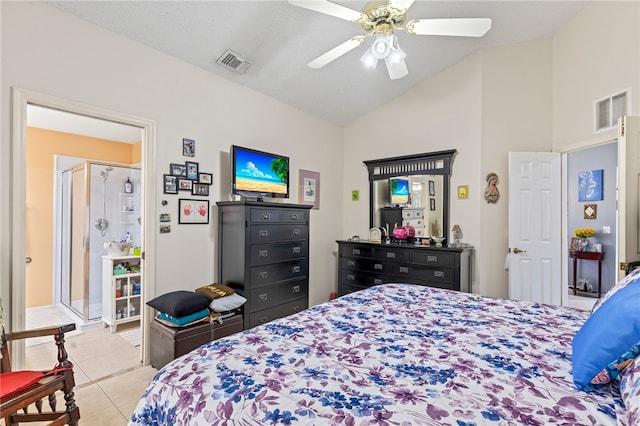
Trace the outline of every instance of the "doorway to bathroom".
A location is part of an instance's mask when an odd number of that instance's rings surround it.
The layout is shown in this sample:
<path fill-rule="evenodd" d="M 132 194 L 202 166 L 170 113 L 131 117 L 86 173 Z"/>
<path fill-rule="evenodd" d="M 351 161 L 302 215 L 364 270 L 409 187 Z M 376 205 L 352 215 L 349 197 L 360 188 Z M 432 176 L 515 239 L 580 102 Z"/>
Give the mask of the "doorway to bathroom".
<path fill-rule="evenodd" d="M 104 304 L 102 298 L 110 293 L 103 290 L 109 283 L 104 283 L 103 258 L 109 254 L 111 247 L 117 245 L 120 251 L 126 250 L 126 255 L 139 258 L 142 233 L 141 200 L 140 184 L 141 180 L 141 171 L 139 167 L 123 164 L 91 161 L 87 160 L 79 162 L 76 157 L 56 156 L 54 232 L 55 247 L 54 284 L 60 297 L 53 303 L 60 303 L 80 318 L 82 324 L 90 324 L 104 317 L 111 318 L 110 312 L 104 312 L 112 304 Z M 131 307 L 139 317 L 140 305 Z"/>

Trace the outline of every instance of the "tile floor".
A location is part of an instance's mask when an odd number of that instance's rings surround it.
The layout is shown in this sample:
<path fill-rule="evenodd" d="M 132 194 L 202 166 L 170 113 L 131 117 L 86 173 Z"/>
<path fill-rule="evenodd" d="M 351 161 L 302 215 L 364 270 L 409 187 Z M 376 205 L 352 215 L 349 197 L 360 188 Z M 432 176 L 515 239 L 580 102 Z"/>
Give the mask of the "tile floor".
<path fill-rule="evenodd" d="M 81 413 L 80 425 L 99 426 L 121 426 L 126 425 L 142 393 L 157 371 L 152 366 L 142 366 L 140 361 L 139 347 L 135 347 L 118 335 L 119 332 L 126 330 L 126 326 L 119 326 L 116 333 L 110 333 L 108 328 L 97 328 L 77 333 L 66 338 L 65 347 L 74 366 L 76 385 L 74 389 L 76 401 Z M 25 369 L 44 369 L 51 368 L 51 363 L 56 361 L 56 348 L 53 340 L 50 342 L 26 347 L 25 362 Z M 100 353 L 96 356 L 96 348 L 100 348 Z M 64 401 L 60 395 L 57 402 Z"/>

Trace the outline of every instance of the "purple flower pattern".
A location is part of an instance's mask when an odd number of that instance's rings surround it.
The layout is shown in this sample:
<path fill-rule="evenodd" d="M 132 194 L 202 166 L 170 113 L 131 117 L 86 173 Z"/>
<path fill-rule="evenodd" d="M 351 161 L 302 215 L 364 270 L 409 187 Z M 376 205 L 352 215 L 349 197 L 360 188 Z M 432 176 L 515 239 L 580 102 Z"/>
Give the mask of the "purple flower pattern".
<path fill-rule="evenodd" d="M 404 284 L 387 284 L 341 297 L 291 316 L 207 344 L 172 362 L 159 371 L 142 396 L 130 420 L 130 425 L 176 425 L 180 426 L 227 425 L 446 425 L 464 426 L 495 425 L 632 425 L 640 419 L 639 406 L 627 414 L 616 383 L 588 393 L 575 390 L 571 374 L 571 339 L 589 315 L 586 311 L 526 302 L 488 298 L 476 295 Z M 631 391 L 637 401 L 640 386 L 636 377 Z"/>

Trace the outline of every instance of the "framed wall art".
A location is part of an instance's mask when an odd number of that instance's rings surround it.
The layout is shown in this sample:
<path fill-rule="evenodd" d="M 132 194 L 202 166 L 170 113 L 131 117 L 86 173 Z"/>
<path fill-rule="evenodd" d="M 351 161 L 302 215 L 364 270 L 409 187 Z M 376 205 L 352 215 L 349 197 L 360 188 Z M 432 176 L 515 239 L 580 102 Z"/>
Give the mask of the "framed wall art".
<path fill-rule="evenodd" d="M 301 169 L 299 171 L 299 177 L 298 190 L 299 188 L 298 201 L 301 204 L 312 205 L 314 209 L 319 209 L 320 193 L 320 181 L 319 172 L 315 172 Z"/>
<path fill-rule="evenodd" d="M 198 176 L 198 183 L 207 185 L 211 185 L 212 183 L 212 174 L 210 173 L 204 173 L 200 172 Z"/>
<path fill-rule="evenodd" d="M 170 163 L 170 174 L 175 176 L 184 177 L 186 176 L 186 168 L 185 164 Z"/>
<path fill-rule="evenodd" d="M 188 179 L 197 181 L 198 179 L 199 164 L 195 162 L 187 162 L 185 163 L 186 169 L 186 178 Z"/>
<path fill-rule="evenodd" d="M 178 224 L 209 224 L 209 204 L 208 200 L 184 199 L 179 199 L 179 215 Z"/>
<path fill-rule="evenodd" d="M 164 182 L 163 183 L 163 192 L 166 194 L 176 194 L 178 193 L 178 189 L 177 182 L 178 177 L 173 175 L 164 174 L 163 177 Z"/>
<path fill-rule="evenodd" d="M 578 202 L 603 201 L 603 169 L 597 170 L 587 171 L 579 173 L 578 178 Z"/>
<path fill-rule="evenodd" d="M 207 196 L 209 196 L 209 185 L 197 183 L 193 183 L 192 190 L 192 195 Z"/>
<path fill-rule="evenodd" d="M 192 191 L 194 181 L 184 178 L 178 178 L 178 190 L 185 191 Z"/>
<path fill-rule="evenodd" d="M 468 185 L 460 185 L 462 186 L 458 186 L 458 199 L 467 199 L 468 197 Z"/>
<path fill-rule="evenodd" d="M 190 157 L 194 157 L 195 155 L 195 140 L 186 138 L 183 138 L 183 156 Z"/>

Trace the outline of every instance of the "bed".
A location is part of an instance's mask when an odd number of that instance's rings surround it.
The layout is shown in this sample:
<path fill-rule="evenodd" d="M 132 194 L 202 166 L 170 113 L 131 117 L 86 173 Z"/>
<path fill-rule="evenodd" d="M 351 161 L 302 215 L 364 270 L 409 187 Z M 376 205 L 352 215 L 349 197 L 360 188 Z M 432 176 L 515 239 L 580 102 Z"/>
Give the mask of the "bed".
<path fill-rule="evenodd" d="M 159 371 L 142 396 L 130 420 L 130 425 L 259 425 L 263 424 L 306 425 L 521 425 L 626 425 L 623 405 L 617 385 L 611 384 L 590 392 L 577 391 L 572 380 L 571 352 L 573 336 L 589 316 L 589 312 L 576 309 L 500 299 L 407 284 L 386 284 L 360 291 L 314 307 L 294 315 L 207 344 L 175 360 Z"/>

